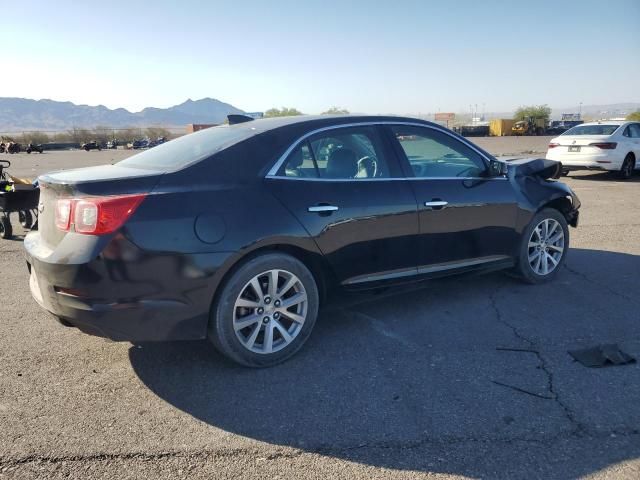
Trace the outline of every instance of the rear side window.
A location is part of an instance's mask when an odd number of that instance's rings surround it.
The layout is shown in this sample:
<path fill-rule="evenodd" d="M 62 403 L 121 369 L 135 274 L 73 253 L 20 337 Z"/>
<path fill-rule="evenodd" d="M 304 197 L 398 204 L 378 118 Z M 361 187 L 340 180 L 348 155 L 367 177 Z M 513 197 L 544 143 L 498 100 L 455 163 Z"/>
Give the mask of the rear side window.
<path fill-rule="evenodd" d="M 640 124 L 630 124 L 628 128 L 629 132 L 629 136 L 632 138 L 640 138 Z"/>
<path fill-rule="evenodd" d="M 391 127 L 395 137 L 399 143 L 407 158 L 415 177 L 422 178 L 480 177 L 485 175 L 486 169 L 484 162 L 479 154 L 463 143 L 451 136 L 433 129 L 401 125 Z"/>
<path fill-rule="evenodd" d="M 213 127 L 175 139 L 118 162 L 119 166 L 164 170 L 175 170 L 204 159 L 224 149 L 242 141 L 256 134 L 255 131 L 243 125 L 235 126 L 223 125 L 225 126 Z"/>
<path fill-rule="evenodd" d="M 288 177 L 308 178 L 345 179 L 361 180 L 359 179 L 387 178 L 391 177 L 390 166 L 376 127 L 358 127 L 333 129 L 317 134 L 302 142 L 292 151 L 285 162 L 284 175 Z"/>
<path fill-rule="evenodd" d="M 581 125 L 571 128 L 561 135 L 570 135 L 574 136 L 581 135 L 612 135 L 619 127 L 619 125 L 609 125 L 604 124 L 600 125 Z"/>

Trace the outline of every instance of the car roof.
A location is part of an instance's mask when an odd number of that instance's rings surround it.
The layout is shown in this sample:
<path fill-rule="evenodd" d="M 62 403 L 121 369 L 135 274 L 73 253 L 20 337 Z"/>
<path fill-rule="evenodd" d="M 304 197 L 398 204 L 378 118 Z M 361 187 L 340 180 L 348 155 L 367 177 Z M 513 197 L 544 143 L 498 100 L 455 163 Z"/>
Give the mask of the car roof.
<path fill-rule="evenodd" d="M 285 117 L 275 117 L 258 119 L 229 126 L 231 128 L 251 130 L 258 132 L 264 132 L 288 126 L 298 125 L 313 126 L 320 128 L 324 126 L 356 123 L 377 122 L 395 122 L 402 123 L 404 122 L 417 123 L 439 127 L 441 126 L 431 122 L 411 117 L 371 115 L 350 115 L 304 115 Z"/>
<path fill-rule="evenodd" d="M 627 123 L 634 123 L 629 121 L 613 120 L 597 120 L 599 121 L 587 122 L 586 122 L 576 126 L 600 125 L 623 125 Z"/>

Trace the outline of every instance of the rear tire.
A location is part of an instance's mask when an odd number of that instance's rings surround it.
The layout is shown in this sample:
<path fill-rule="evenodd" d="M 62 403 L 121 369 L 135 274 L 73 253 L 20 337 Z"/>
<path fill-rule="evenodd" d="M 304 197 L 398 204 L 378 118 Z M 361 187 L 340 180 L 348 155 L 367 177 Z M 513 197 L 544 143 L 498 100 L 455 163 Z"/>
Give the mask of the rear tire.
<path fill-rule="evenodd" d="M 309 269 L 300 261 L 288 255 L 277 253 L 269 253 L 250 259 L 235 270 L 221 288 L 212 307 L 208 330 L 208 338 L 222 354 L 239 364 L 250 367 L 269 367 L 285 361 L 297 352 L 308 339 L 317 319 L 319 300 L 317 284 Z"/>
<path fill-rule="evenodd" d="M 625 180 L 630 179 L 633 175 L 635 167 L 635 159 L 632 153 L 628 153 L 623 162 L 622 166 L 618 174 L 620 179 Z"/>
<path fill-rule="evenodd" d="M 8 239 L 12 238 L 13 235 L 12 228 L 9 217 L 4 215 L 0 218 L 0 238 L 4 239 Z"/>
<path fill-rule="evenodd" d="M 557 275 L 565 260 L 569 246 L 569 233 L 567 221 L 562 213 L 552 208 L 545 208 L 536 214 L 523 234 L 519 251 L 518 261 L 514 272 L 521 280 L 531 284 L 539 284 L 549 282 Z"/>

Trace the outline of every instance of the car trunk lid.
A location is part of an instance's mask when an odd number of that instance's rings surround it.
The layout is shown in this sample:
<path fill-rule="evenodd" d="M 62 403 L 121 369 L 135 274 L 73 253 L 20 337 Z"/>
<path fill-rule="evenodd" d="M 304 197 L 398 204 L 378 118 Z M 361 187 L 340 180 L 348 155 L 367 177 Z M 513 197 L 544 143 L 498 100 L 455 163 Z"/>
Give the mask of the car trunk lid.
<path fill-rule="evenodd" d="M 40 194 L 38 226 L 41 240 L 50 248 L 57 246 L 67 233 L 56 226 L 55 215 L 58 200 L 65 198 L 81 198 L 85 197 L 127 195 L 150 192 L 163 174 L 162 171 L 123 167 L 114 165 L 92 167 L 48 173 L 39 177 Z"/>

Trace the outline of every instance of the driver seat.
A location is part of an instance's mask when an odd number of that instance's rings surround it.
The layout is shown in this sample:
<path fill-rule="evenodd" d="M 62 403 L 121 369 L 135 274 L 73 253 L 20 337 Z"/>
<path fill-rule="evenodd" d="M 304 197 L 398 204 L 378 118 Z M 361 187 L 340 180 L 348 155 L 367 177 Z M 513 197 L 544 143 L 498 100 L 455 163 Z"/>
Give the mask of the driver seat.
<path fill-rule="evenodd" d="M 352 150 L 347 148 L 342 148 L 332 151 L 328 159 L 325 174 L 327 178 L 342 179 L 351 179 L 355 178 L 358 172 L 358 161 L 356 153 Z"/>

